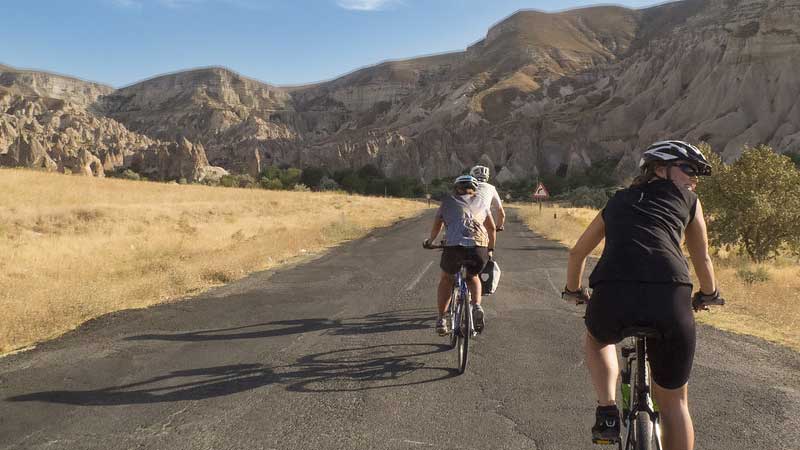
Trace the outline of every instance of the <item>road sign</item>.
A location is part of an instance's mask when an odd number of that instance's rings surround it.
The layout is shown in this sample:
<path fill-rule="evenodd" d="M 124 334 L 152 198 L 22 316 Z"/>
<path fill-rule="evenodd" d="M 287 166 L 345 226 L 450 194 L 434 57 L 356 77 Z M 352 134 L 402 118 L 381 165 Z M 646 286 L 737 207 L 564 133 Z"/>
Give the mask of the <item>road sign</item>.
<path fill-rule="evenodd" d="M 549 194 L 543 183 L 539 182 L 537 187 L 535 191 L 533 192 L 532 197 L 537 200 L 549 198 Z"/>

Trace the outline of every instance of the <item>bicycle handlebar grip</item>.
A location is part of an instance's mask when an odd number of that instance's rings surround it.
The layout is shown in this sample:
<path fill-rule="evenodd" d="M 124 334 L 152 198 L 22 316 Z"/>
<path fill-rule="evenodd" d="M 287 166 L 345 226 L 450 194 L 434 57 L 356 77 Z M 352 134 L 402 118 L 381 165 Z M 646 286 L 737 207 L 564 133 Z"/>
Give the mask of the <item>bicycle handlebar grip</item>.
<path fill-rule="evenodd" d="M 725 300 L 720 295 L 719 291 L 715 290 L 712 294 L 704 294 L 699 291 L 694 294 L 692 300 L 692 306 L 695 311 L 709 310 L 708 306 L 721 306 L 725 304 Z"/>
<path fill-rule="evenodd" d="M 573 299 L 576 303 L 576 305 L 580 305 L 588 302 L 590 298 L 589 289 L 585 287 L 579 289 L 575 291 L 571 291 L 565 287 L 561 294 L 562 299 L 566 300 L 569 299 Z"/>

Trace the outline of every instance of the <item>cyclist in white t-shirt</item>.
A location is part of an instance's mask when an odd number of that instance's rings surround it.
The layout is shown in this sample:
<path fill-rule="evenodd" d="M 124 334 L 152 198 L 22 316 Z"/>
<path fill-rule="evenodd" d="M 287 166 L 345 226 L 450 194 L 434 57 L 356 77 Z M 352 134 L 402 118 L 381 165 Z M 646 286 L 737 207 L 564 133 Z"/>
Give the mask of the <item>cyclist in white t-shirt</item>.
<path fill-rule="evenodd" d="M 506 215 L 500 197 L 496 189 L 493 185 L 488 183 L 490 171 L 488 167 L 477 165 L 470 170 L 471 175 L 478 180 L 478 188 L 476 193 L 479 197 L 483 198 L 485 202 L 491 204 L 491 209 L 496 215 L 496 231 L 503 231 Z"/>

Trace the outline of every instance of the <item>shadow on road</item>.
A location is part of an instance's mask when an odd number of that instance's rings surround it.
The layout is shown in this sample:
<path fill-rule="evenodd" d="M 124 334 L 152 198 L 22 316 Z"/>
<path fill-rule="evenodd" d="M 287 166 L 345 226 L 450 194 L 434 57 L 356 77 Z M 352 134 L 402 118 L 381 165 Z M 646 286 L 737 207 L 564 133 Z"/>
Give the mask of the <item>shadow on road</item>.
<path fill-rule="evenodd" d="M 388 344 L 337 350 L 305 356 L 289 367 L 289 371 L 281 375 L 289 390 L 299 392 L 337 392 L 370 390 L 428 383 L 446 379 L 458 375 L 458 369 L 446 367 L 429 367 L 421 357 L 446 351 L 450 349 L 449 345 L 435 344 Z M 413 374 L 417 375 L 421 371 L 427 371 L 431 375 L 409 377 Z"/>
<path fill-rule="evenodd" d="M 262 364 L 241 364 L 179 370 L 134 383 L 89 390 L 59 390 L 38 392 L 6 398 L 7 401 L 22 402 L 34 401 L 91 406 L 155 403 L 205 399 L 228 395 L 272 385 L 281 385 L 292 392 L 336 392 L 380 389 L 434 382 L 455 376 L 459 373 L 454 368 L 430 366 L 428 356 L 449 350 L 447 345 L 427 343 L 400 343 L 338 349 L 299 357 L 294 364 L 272 367 Z M 320 331 L 325 335 L 358 335 L 415 330 L 430 330 L 434 312 L 430 309 L 409 309 L 373 314 L 357 318 L 337 320 L 319 319 L 285 320 L 231 328 L 204 330 L 175 334 L 150 334 L 129 337 L 125 340 L 203 341 L 264 338 L 292 334 Z"/>
<path fill-rule="evenodd" d="M 274 383 L 278 378 L 271 369 L 260 364 L 241 364 L 233 365 L 175 371 L 139 382 L 101 389 L 78 391 L 46 391 L 11 397 L 5 400 L 18 402 L 35 401 L 71 404 L 87 406 L 98 406 L 181 401 L 186 400 L 197 400 L 228 395 L 260 387 Z"/>
<path fill-rule="evenodd" d="M 553 250 L 565 250 L 569 248 L 562 245 L 554 245 L 550 244 L 550 245 L 544 244 L 546 245 L 533 245 L 525 246 L 514 248 L 503 248 L 502 251 L 532 251 Z"/>
<path fill-rule="evenodd" d="M 146 334 L 128 337 L 124 340 L 202 341 L 249 339 L 255 339 L 304 333 L 325 330 L 328 334 L 341 335 L 357 335 L 361 334 L 419 330 L 431 328 L 432 321 L 435 314 L 434 309 L 416 309 L 398 310 L 374 314 L 356 318 L 330 320 L 332 319 L 317 318 L 275 321 L 238 327 L 202 330 L 173 334 Z"/>

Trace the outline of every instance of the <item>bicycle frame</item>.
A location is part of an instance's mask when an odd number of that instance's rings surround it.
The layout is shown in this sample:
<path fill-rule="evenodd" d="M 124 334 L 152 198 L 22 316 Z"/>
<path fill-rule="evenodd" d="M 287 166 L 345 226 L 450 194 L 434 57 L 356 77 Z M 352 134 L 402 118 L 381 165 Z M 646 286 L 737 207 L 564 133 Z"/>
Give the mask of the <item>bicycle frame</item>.
<path fill-rule="evenodd" d="M 470 296 L 466 280 L 467 274 L 465 266 L 461 266 L 459 272 L 457 272 L 454 284 L 453 295 L 448 308 L 451 313 L 450 323 L 452 332 L 451 339 L 451 347 L 457 347 L 459 367 L 459 373 L 463 373 L 466 367 L 469 338 L 476 335 L 470 303 Z"/>
<path fill-rule="evenodd" d="M 639 412 L 646 412 L 652 424 L 655 437 L 656 450 L 661 450 L 661 437 L 658 408 L 651 396 L 650 377 L 646 349 L 646 338 L 642 336 L 633 336 L 634 344 L 631 348 L 623 346 L 621 350 L 625 363 L 622 371 L 623 393 L 623 422 L 627 430 L 625 442 L 625 450 L 634 449 L 636 437 L 634 433 L 636 419 Z M 630 386 L 631 372 L 635 362 L 636 369 L 632 387 Z M 626 380 L 628 383 L 627 387 L 628 393 L 626 400 Z"/>

